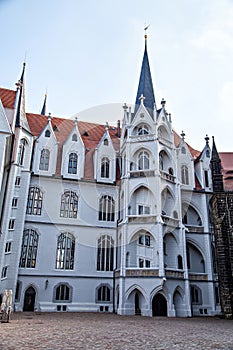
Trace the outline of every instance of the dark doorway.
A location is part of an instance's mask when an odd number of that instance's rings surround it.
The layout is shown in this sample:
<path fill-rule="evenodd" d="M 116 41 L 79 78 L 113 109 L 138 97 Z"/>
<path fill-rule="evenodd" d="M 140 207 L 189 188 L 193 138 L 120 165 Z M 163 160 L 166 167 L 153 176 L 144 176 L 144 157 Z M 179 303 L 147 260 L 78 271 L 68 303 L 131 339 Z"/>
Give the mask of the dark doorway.
<path fill-rule="evenodd" d="M 152 315 L 155 316 L 167 316 L 167 302 L 165 298 L 162 294 L 159 293 L 155 295 L 152 301 Z"/>
<path fill-rule="evenodd" d="M 135 315 L 141 315 L 140 305 L 139 303 L 139 299 L 140 297 L 138 292 L 136 292 L 135 295 Z"/>
<path fill-rule="evenodd" d="M 34 311 L 35 299 L 36 293 L 34 288 L 33 287 L 29 287 L 26 291 L 25 293 L 24 302 L 23 311 Z"/>

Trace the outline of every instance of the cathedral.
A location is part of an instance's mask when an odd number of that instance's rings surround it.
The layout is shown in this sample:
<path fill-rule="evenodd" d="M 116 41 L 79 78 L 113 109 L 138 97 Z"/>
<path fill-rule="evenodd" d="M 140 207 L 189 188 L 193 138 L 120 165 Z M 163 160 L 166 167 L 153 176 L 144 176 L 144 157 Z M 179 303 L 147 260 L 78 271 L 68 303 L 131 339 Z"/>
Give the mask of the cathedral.
<path fill-rule="evenodd" d="M 0 237 L 0 302 L 5 289 L 12 289 L 14 311 L 67 312 L 112 312 L 123 315 L 182 317 L 224 315 L 232 318 L 233 304 L 233 235 L 233 153 L 218 153 L 214 140 L 210 144 L 208 135 L 203 141 L 203 150 L 196 150 L 187 143 L 184 132 L 179 135 L 173 129 L 171 114 L 167 112 L 165 99 L 158 105 L 155 98 L 148 56 L 147 39 L 145 34 L 145 46 L 134 109 L 124 104 L 116 127 L 77 120 L 59 118 L 46 113 L 46 96 L 41 114 L 26 112 L 24 83 L 25 63 L 15 91 L 0 87 Z"/>

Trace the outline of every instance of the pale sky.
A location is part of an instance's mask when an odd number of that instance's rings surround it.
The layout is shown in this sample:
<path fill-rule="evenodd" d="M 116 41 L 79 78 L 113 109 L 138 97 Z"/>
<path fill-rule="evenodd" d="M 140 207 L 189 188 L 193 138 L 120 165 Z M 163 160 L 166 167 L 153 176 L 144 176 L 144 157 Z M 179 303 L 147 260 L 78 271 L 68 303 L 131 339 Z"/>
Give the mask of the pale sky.
<path fill-rule="evenodd" d="M 26 54 L 26 108 L 28 112 L 40 113 L 46 88 L 48 92 L 48 111 L 54 116 L 72 118 L 77 114 L 80 120 L 102 123 L 108 122 L 114 126 L 117 120 L 123 118 L 123 111 L 121 107 L 124 103 L 133 104 L 135 100 L 144 48 L 144 24 L 150 24 L 148 32 L 148 51 L 157 107 L 160 107 L 161 98 L 165 98 L 167 111 L 172 114 L 173 126 L 178 133 L 184 130 L 187 142 L 196 149 L 202 149 L 205 143 L 204 139 L 206 134 L 215 136 L 216 144 L 219 151 L 233 151 L 232 135 L 233 129 L 233 0 L 77 0 L 0 0 L 0 23 L 1 43 L 0 66 L 0 87 L 15 89 L 15 83 L 21 76 L 22 66 Z"/>

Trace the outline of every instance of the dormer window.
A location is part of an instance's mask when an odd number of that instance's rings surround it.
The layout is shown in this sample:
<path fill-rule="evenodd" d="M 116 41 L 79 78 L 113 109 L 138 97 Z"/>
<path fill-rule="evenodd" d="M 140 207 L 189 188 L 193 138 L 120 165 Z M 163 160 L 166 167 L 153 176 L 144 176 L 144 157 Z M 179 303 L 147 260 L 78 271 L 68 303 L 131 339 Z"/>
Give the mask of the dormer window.
<path fill-rule="evenodd" d="M 68 173 L 71 174 L 77 174 L 77 166 L 78 158 L 76 153 L 70 153 L 69 158 L 68 169 Z"/>
<path fill-rule="evenodd" d="M 105 139 L 104 141 L 104 145 L 107 146 L 108 146 L 108 139 Z"/>
<path fill-rule="evenodd" d="M 45 133 L 45 137 L 49 138 L 51 134 L 50 130 L 46 130 Z"/>
<path fill-rule="evenodd" d="M 42 149 L 40 159 L 39 170 L 43 170 L 48 171 L 49 165 L 49 163 L 50 153 L 48 149 Z"/>
<path fill-rule="evenodd" d="M 137 132 L 138 135 L 145 135 L 149 134 L 149 129 L 147 125 L 143 124 L 139 126 Z"/>
<path fill-rule="evenodd" d="M 73 134 L 72 137 L 72 141 L 77 142 L 77 134 Z"/>
<path fill-rule="evenodd" d="M 104 178 L 109 178 L 109 167 L 110 163 L 108 158 L 106 157 L 104 157 L 101 162 L 101 177 Z"/>

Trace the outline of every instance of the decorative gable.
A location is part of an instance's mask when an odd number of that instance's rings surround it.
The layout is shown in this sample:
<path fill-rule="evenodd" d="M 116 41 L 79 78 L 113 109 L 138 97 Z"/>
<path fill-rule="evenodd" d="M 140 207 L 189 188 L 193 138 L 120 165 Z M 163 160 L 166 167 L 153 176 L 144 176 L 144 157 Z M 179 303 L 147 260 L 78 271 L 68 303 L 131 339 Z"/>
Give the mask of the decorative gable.
<path fill-rule="evenodd" d="M 77 121 L 76 119 L 75 125 L 72 131 L 63 145 L 62 156 L 61 175 L 65 178 L 80 179 L 84 177 L 84 173 L 85 151 L 85 147 L 84 145 L 78 129 Z"/>
<path fill-rule="evenodd" d="M 116 154 L 110 135 L 109 136 L 108 126 L 106 126 L 106 128 L 105 132 L 100 141 L 97 147 L 95 152 L 94 163 L 94 177 L 98 182 L 111 183 L 115 182 L 116 180 Z"/>
<path fill-rule="evenodd" d="M 178 169 L 179 167 L 178 176 L 180 181 L 182 185 L 186 185 L 184 186 L 191 189 L 195 188 L 194 169 L 193 158 L 186 143 L 184 140 L 185 135 L 182 131 L 181 137 L 182 135 L 182 139 L 178 148 Z"/>
<path fill-rule="evenodd" d="M 51 118 L 49 115 L 48 121 L 45 127 L 40 134 L 36 140 L 35 145 L 34 153 L 33 172 L 39 175 L 50 176 L 55 175 L 56 171 L 56 167 L 58 150 L 58 142 L 55 135 L 51 122 Z"/>

